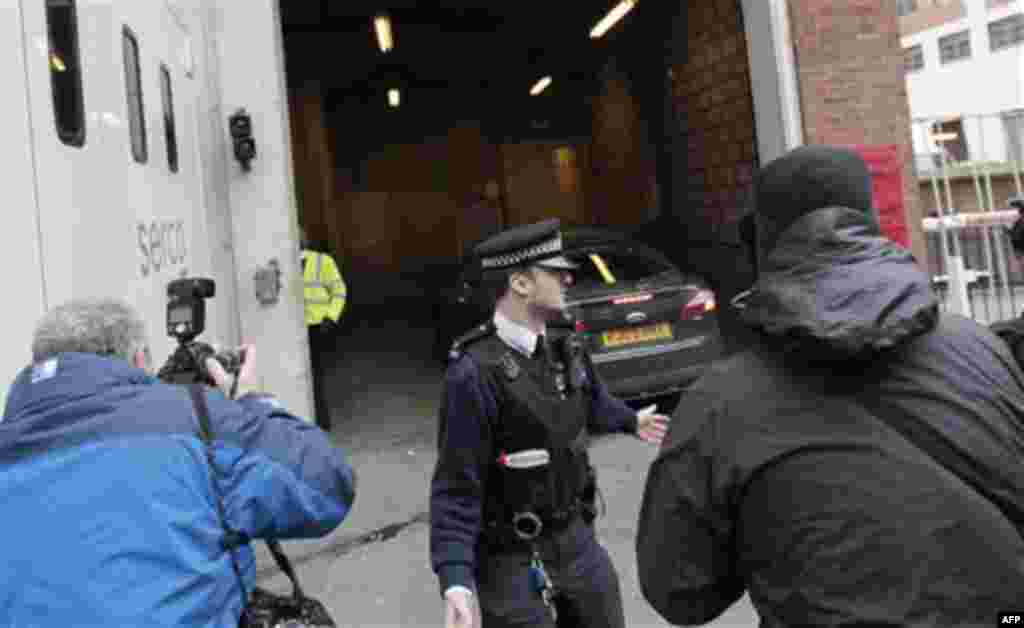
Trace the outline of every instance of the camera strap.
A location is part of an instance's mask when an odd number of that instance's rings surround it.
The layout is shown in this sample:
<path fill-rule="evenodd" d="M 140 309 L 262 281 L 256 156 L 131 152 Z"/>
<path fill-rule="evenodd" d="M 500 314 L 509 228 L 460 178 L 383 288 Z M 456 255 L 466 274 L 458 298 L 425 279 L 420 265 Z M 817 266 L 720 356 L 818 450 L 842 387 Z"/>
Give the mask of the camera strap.
<path fill-rule="evenodd" d="M 223 543 L 230 555 L 234 572 L 242 594 L 243 609 L 247 603 L 248 597 L 235 552 L 235 548 L 248 542 L 248 537 L 228 527 L 223 501 L 216 478 L 217 468 L 214 460 L 213 447 L 214 437 L 205 396 L 204 386 L 200 384 L 193 384 L 188 386 L 200 427 L 199 433 L 204 445 L 207 461 L 210 466 L 216 505 L 221 526 L 225 534 Z M 267 539 L 266 544 L 279 568 L 286 574 L 293 586 L 293 597 L 299 600 L 306 598 L 300 586 L 296 573 L 290 561 L 277 540 Z"/>

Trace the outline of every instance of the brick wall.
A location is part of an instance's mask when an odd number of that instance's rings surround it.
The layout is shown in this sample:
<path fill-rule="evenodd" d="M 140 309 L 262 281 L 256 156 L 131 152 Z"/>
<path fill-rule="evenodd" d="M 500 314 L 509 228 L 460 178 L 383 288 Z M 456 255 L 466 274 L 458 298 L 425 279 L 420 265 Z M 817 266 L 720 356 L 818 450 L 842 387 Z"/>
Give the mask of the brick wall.
<path fill-rule="evenodd" d="M 323 242 L 333 241 L 330 204 L 334 196 L 333 161 L 326 136 L 323 130 L 322 100 L 319 94 L 314 92 L 293 92 L 289 95 L 295 192 L 298 206 L 299 222 L 304 225 L 310 238 Z"/>
<path fill-rule="evenodd" d="M 735 218 L 747 203 L 749 187 L 757 161 L 755 128 L 747 48 L 739 0 L 690 0 L 686 22 L 687 52 L 685 63 L 672 68 L 673 93 L 685 127 L 680 131 L 686 134 L 687 185 L 683 194 L 690 216 L 681 216 L 695 232 L 703 232 L 698 239 L 715 239 L 722 224 Z"/>
<path fill-rule="evenodd" d="M 725 303 L 750 286 L 754 278 L 746 252 L 724 228 L 748 207 L 750 187 L 757 164 L 756 136 L 749 64 L 740 0 L 687 0 L 684 19 L 677 20 L 671 36 L 678 46 L 668 70 L 673 111 L 664 134 L 671 147 L 669 169 L 673 182 L 672 199 L 650 240 L 686 271 L 696 273 L 710 283 L 719 301 Z M 721 308 L 719 325 L 729 348 L 740 348 L 749 338 L 749 330 L 738 321 L 732 308 Z"/>
<path fill-rule="evenodd" d="M 651 217 L 657 212 L 657 192 L 655 155 L 649 141 L 649 134 L 634 92 L 636 88 L 613 58 L 604 69 L 601 89 L 593 103 L 592 139 L 585 173 L 586 205 L 589 221 L 595 225 L 618 226 L 634 225 Z"/>
<path fill-rule="evenodd" d="M 962 0 L 918 0 L 918 10 L 899 18 L 900 31 L 903 36 L 910 35 L 939 26 L 948 22 L 967 16 L 966 6 Z"/>
<path fill-rule="evenodd" d="M 900 160 L 904 163 L 905 204 L 913 251 L 919 259 L 924 259 L 924 242 L 921 229 L 921 210 L 917 182 L 914 177 L 909 115 L 899 25 L 895 3 L 888 0 L 790 0 L 790 16 L 800 88 L 806 143 L 851 144 L 899 144 Z"/>
<path fill-rule="evenodd" d="M 1020 194 L 1019 181 L 1011 175 L 991 176 L 988 182 L 983 176 L 978 183 L 971 177 L 950 178 L 950 194 L 953 208 L 962 213 L 970 213 L 988 211 L 988 184 L 991 184 L 993 206 L 997 210 L 1008 209 L 1006 201 L 1010 197 Z M 982 229 L 975 228 L 962 230 L 959 235 L 967 267 L 974 270 L 983 269 L 999 261 L 994 248 L 990 249 L 992 258 L 986 262 L 981 236 Z M 940 199 L 936 200 L 934 185 L 928 177 L 919 181 L 921 203 L 926 215 L 938 216 L 938 207 L 948 208 L 946 186 L 942 179 L 938 179 Z M 940 237 L 936 231 L 926 236 L 929 271 L 933 274 L 943 274 L 941 259 Z M 1009 274 L 1014 281 L 1018 280 L 1024 272 L 1023 259 L 1016 255 L 1010 255 L 1005 248 Z M 983 199 L 979 204 L 978 191 L 979 184 L 983 192 Z"/>
<path fill-rule="evenodd" d="M 585 146 L 570 147 L 560 142 L 526 142 L 504 145 L 501 149 L 503 160 L 503 175 L 506 205 L 506 215 L 509 225 L 527 224 L 550 218 L 558 218 L 566 224 L 587 222 L 582 192 L 579 182 L 579 158 L 585 151 Z"/>
<path fill-rule="evenodd" d="M 987 183 L 984 177 L 980 177 L 980 185 L 983 192 L 984 206 L 979 204 L 977 185 L 972 177 L 951 178 L 950 187 L 953 208 L 959 213 L 968 213 L 988 211 Z M 1016 180 L 1010 174 L 990 176 L 993 204 L 996 210 L 1007 209 L 1007 198 L 1019 194 Z M 941 203 L 936 203 L 934 186 L 930 178 L 924 178 L 919 181 L 918 185 L 922 208 L 925 215 L 936 212 L 939 204 L 944 208 L 948 207 L 945 182 L 940 178 L 938 182 Z"/>

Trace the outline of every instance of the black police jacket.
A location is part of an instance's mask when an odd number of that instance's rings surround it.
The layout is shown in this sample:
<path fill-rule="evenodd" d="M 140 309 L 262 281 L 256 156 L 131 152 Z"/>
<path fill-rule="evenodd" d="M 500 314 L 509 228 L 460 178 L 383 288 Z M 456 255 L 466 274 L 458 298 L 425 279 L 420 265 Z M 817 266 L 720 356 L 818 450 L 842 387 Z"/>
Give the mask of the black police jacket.
<path fill-rule="evenodd" d="M 473 337 L 448 368 L 442 399 L 438 440 L 438 460 L 431 483 L 431 552 L 433 568 L 440 576 L 442 593 L 449 585 L 471 586 L 482 532 L 492 524 L 508 525 L 517 512 L 534 512 L 543 519 L 569 507 L 585 488 L 589 463 L 586 448 L 589 434 L 636 431 L 636 414 L 620 401 L 611 397 L 584 355 L 563 370 L 565 389 L 560 392 L 555 372 L 545 360 L 523 356 L 502 342 L 488 325 Z M 507 468 L 498 463 L 499 456 L 532 449 L 548 450 L 551 462 L 546 466 L 523 470 Z"/>

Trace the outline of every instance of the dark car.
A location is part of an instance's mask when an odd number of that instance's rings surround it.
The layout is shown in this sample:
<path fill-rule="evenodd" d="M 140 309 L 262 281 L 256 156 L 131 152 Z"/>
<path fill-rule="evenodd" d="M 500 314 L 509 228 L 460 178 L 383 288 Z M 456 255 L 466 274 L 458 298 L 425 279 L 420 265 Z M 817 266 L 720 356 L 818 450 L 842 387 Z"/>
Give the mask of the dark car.
<path fill-rule="evenodd" d="M 627 400 L 667 394 L 683 389 L 700 375 L 708 363 L 722 355 L 723 346 L 717 322 L 715 298 L 708 286 L 698 278 L 686 276 L 661 253 L 619 232 L 589 227 L 563 228 L 563 245 L 566 257 L 580 265 L 566 296 L 569 315 L 590 352 L 596 369 L 613 394 Z M 443 299 L 436 314 L 439 332 L 435 344 L 439 358 L 444 359 L 453 340 L 474 326 L 486 321 L 491 313 L 476 290 L 479 277 L 479 268 L 468 256 L 464 261 L 455 286 Z"/>

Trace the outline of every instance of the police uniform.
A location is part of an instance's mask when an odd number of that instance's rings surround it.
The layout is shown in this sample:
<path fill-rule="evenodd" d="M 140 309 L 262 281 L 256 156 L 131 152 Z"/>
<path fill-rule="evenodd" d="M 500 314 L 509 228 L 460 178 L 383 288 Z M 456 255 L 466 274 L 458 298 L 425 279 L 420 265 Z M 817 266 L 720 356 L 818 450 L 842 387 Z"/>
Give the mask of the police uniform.
<path fill-rule="evenodd" d="M 334 326 L 338 321 L 347 301 L 347 287 L 333 258 L 327 254 L 304 248 L 301 252 L 304 292 L 305 316 L 309 337 L 316 422 L 323 429 L 330 430 L 331 420 L 325 392 L 326 356 L 333 347 L 334 339 L 333 333 Z"/>
<path fill-rule="evenodd" d="M 496 313 L 493 320 L 469 332 L 453 344 L 442 397 L 438 441 L 439 457 L 431 483 L 431 559 L 443 593 L 451 587 L 465 587 L 477 595 L 485 628 L 509 626 L 553 626 L 622 627 L 624 622 L 618 577 L 605 549 L 597 542 L 594 530 L 596 479 L 586 451 L 590 434 L 637 431 L 636 414 L 620 400 L 612 398 L 595 374 L 592 363 L 574 335 L 556 339 L 542 337 Z M 476 252 L 485 271 L 533 265 L 569 268 L 569 262 L 563 258 L 557 220 L 505 232 L 479 245 Z M 525 456 L 523 465 L 513 462 Z"/>

